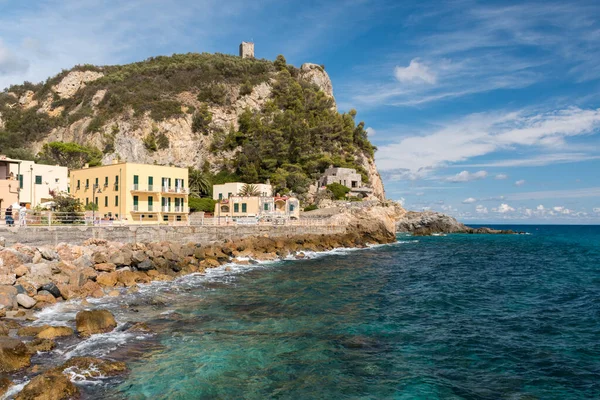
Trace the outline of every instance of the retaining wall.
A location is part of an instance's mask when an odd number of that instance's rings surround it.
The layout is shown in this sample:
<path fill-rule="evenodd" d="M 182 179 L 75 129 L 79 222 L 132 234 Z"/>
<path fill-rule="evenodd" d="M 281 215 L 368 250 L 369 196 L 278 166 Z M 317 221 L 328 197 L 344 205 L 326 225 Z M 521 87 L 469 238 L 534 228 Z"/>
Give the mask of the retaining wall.
<path fill-rule="evenodd" d="M 256 225 L 206 226 L 168 226 L 139 225 L 135 226 L 114 226 L 110 227 L 102 226 L 55 226 L 49 227 L 35 226 L 21 227 L 15 226 L 11 228 L 0 227 L 0 236 L 4 238 L 6 247 L 20 242 L 32 246 L 55 245 L 61 243 L 76 244 L 80 245 L 87 239 L 94 238 L 127 243 L 169 241 L 183 243 L 208 243 L 222 240 L 258 236 L 281 237 L 288 237 L 307 234 L 343 234 L 347 229 L 343 226 L 279 226 L 275 225 L 261 226 Z"/>

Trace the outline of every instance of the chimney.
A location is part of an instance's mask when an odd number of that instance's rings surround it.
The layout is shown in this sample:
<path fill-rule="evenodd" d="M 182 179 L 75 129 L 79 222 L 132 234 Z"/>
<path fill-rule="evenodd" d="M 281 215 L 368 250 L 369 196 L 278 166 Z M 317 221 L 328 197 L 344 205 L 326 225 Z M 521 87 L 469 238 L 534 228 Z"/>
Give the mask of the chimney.
<path fill-rule="evenodd" d="M 112 160 L 112 164 L 118 164 L 119 162 L 120 161 L 116 158 Z"/>
<path fill-rule="evenodd" d="M 89 163 L 85 163 L 83 167 L 83 169 L 88 169 L 89 167 Z"/>

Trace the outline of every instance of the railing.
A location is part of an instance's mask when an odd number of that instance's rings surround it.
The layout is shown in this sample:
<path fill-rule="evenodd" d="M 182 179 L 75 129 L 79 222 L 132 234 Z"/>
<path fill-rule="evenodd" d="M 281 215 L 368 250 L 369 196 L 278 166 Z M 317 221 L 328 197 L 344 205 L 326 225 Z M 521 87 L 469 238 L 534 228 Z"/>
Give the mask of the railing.
<path fill-rule="evenodd" d="M 133 205 L 132 207 L 132 211 L 137 212 L 139 211 L 139 205 Z"/>
<path fill-rule="evenodd" d="M 162 186 L 161 189 L 162 193 L 170 193 L 185 194 L 189 194 L 189 190 L 188 188 L 180 187 L 176 187 Z"/>
<path fill-rule="evenodd" d="M 161 209 L 162 212 L 170 212 L 170 208 L 172 207 L 166 206 L 162 206 Z"/>
<path fill-rule="evenodd" d="M 133 183 L 131 191 L 150 192 L 154 192 L 154 186 L 152 185 L 147 185 L 146 189 L 142 187 L 138 184 L 134 184 Z"/>

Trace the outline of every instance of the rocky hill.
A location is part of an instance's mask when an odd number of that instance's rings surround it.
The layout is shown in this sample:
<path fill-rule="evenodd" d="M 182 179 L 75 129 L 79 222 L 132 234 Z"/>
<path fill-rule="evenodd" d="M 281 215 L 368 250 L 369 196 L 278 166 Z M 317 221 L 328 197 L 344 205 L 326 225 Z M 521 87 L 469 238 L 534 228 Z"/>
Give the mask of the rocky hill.
<path fill-rule="evenodd" d="M 485 227 L 477 228 L 469 227 L 459 222 L 453 217 L 440 213 L 432 211 L 414 212 L 416 211 L 408 211 L 398 218 L 396 222 L 396 228 L 397 232 L 407 232 L 419 236 L 428 236 L 434 234 L 461 233 L 476 234 L 507 234 L 522 233 L 509 230 L 498 230 Z"/>
<path fill-rule="evenodd" d="M 244 58 L 220 54 L 190 54 L 150 58 L 142 62 L 119 66 L 78 66 L 49 79 L 45 83 L 16 85 L 0 92 L 0 153 L 19 158 L 48 157 L 49 151 L 47 144 L 53 142 L 74 142 L 96 157 L 95 162 L 109 163 L 116 159 L 134 162 L 193 167 L 223 180 L 240 179 L 252 182 L 270 180 L 280 192 L 292 191 L 302 196 L 310 197 L 310 187 L 318 176 L 330 165 L 356 168 L 373 188 L 377 198 L 384 199 L 383 185 L 374 163 L 374 148 L 368 140 L 363 122 L 355 123 L 355 110 L 342 114 L 337 112 L 331 81 L 323 67 L 315 64 L 304 64 L 299 68 L 287 64 L 281 55 L 274 61 Z"/>

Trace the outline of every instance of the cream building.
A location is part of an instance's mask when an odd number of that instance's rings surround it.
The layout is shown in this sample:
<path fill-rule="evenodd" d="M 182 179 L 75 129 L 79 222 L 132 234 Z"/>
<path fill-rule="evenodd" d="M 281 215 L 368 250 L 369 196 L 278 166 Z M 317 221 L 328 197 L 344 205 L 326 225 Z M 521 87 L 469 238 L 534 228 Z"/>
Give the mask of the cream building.
<path fill-rule="evenodd" d="M 213 185 L 213 200 L 218 200 L 227 199 L 233 196 L 237 196 L 247 184 L 239 182 L 231 182 L 233 183 L 228 183 L 216 185 Z M 260 196 L 265 197 L 269 197 L 273 195 L 272 185 L 268 184 L 251 184 L 260 192 Z"/>
<path fill-rule="evenodd" d="M 68 168 L 59 166 L 38 164 L 32 161 L 11 159 L 0 155 L 0 198 L 3 200 L 0 208 L 4 208 L 9 204 L 17 202 L 28 207 L 35 207 L 41 204 L 52 200 L 51 191 L 67 192 L 68 188 Z"/>
<path fill-rule="evenodd" d="M 251 196 L 253 197 L 237 196 L 233 196 L 219 201 L 215 204 L 215 217 L 219 218 L 226 217 L 236 218 L 253 217 L 260 219 L 269 217 L 274 218 L 298 219 L 300 210 L 299 207 L 299 200 L 293 197 Z"/>
<path fill-rule="evenodd" d="M 98 204 L 96 214 L 105 219 L 112 219 L 138 223 L 161 223 L 188 222 L 188 169 L 174 167 L 131 163 L 123 162 L 71 171 L 70 182 L 70 193 L 85 205 L 92 203 Z"/>

